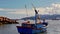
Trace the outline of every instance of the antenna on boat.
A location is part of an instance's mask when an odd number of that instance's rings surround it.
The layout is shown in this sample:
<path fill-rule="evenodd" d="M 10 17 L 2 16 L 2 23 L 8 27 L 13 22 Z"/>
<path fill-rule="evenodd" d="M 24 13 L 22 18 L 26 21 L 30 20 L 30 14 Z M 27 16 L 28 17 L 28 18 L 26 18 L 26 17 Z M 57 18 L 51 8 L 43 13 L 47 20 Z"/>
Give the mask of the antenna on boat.
<path fill-rule="evenodd" d="M 26 21 L 28 16 L 27 8 L 26 4 L 25 3 L 26 14 L 27 18 L 26 16 Z"/>
<path fill-rule="evenodd" d="M 27 7 L 25 3 L 26 13 L 27 17 L 28 16 Z"/>

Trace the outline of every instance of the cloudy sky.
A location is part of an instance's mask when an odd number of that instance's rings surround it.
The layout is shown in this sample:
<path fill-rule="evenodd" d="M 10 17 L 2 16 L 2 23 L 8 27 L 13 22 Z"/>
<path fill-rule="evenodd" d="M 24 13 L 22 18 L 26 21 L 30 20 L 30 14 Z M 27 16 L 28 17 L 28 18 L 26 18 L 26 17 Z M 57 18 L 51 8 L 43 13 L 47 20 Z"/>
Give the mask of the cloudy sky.
<path fill-rule="evenodd" d="M 60 0 L 0 0 L 0 16 L 4 16 L 10 18 L 14 18 L 12 19 L 16 18 L 15 19 L 26 17 L 27 17 L 26 13 L 27 14 L 29 15 L 27 16 L 34 16 L 34 12 L 32 4 L 33 2 L 33 5 L 37 8 L 35 9 L 39 10 L 39 14 L 50 14 L 48 15 L 56 14 L 60 14 Z M 27 8 L 27 13 L 26 11 L 25 4 Z"/>

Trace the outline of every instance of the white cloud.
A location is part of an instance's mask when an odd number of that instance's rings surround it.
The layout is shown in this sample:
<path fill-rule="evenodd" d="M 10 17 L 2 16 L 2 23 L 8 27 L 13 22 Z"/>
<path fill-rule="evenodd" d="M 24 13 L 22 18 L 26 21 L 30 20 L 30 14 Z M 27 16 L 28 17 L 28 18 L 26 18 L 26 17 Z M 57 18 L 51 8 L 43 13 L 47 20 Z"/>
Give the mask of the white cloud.
<path fill-rule="evenodd" d="M 60 8 L 60 4 L 54 4 L 53 2 L 52 6 L 55 7 Z"/>
<path fill-rule="evenodd" d="M 16 11 L 20 9 L 14 9 L 4 8 L 0 8 L 0 11 Z"/>
<path fill-rule="evenodd" d="M 43 8 L 44 7 L 37 8 L 40 12 L 40 14 L 60 14 L 60 4 L 53 4 L 55 3 L 51 4 L 51 6 Z"/>
<path fill-rule="evenodd" d="M 43 7 L 36 8 L 38 11 L 39 9 L 39 14 L 54 14 L 54 13 L 60 14 L 60 4 L 54 4 L 54 2 L 51 6 L 43 8 Z M 9 14 L 20 14 L 27 15 L 25 14 L 32 15 L 34 15 L 34 10 L 28 9 L 27 8 L 27 13 L 26 13 L 26 9 L 12 9 L 4 8 L 0 8 L 0 11 L 8 11 Z M 10 13 L 10 11 L 11 11 L 11 12 Z M 56 11 L 57 12 L 55 12 L 55 11 Z"/>
<path fill-rule="evenodd" d="M 34 11 L 30 9 L 27 9 L 27 12 L 26 9 L 21 9 L 13 12 L 9 12 L 7 13 L 13 14 L 17 14 L 24 15 L 29 14 L 27 15 L 33 16 L 34 15 Z"/>

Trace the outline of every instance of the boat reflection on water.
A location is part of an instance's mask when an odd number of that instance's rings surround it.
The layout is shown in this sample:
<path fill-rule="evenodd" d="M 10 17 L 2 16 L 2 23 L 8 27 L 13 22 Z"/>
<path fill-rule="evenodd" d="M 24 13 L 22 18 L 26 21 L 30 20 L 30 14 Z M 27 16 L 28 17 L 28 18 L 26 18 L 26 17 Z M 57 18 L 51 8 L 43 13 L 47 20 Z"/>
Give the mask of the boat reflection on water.
<path fill-rule="evenodd" d="M 42 32 L 44 33 L 35 33 L 38 34 L 47 34 L 47 32 Z"/>

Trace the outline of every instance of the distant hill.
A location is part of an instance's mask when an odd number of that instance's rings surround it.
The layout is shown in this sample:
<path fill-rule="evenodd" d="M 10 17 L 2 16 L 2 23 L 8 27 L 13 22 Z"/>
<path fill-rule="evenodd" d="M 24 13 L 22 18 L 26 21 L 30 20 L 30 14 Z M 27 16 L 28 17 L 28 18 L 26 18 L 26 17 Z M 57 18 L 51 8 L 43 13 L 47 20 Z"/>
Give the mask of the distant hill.
<path fill-rule="evenodd" d="M 43 19 L 51 19 L 60 18 L 60 15 L 55 14 L 53 15 L 40 15 L 40 18 Z M 25 19 L 35 20 L 35 16 L 33 16 L 29 17 L 21 18 L 21 20 L 27 20 Z"/>

